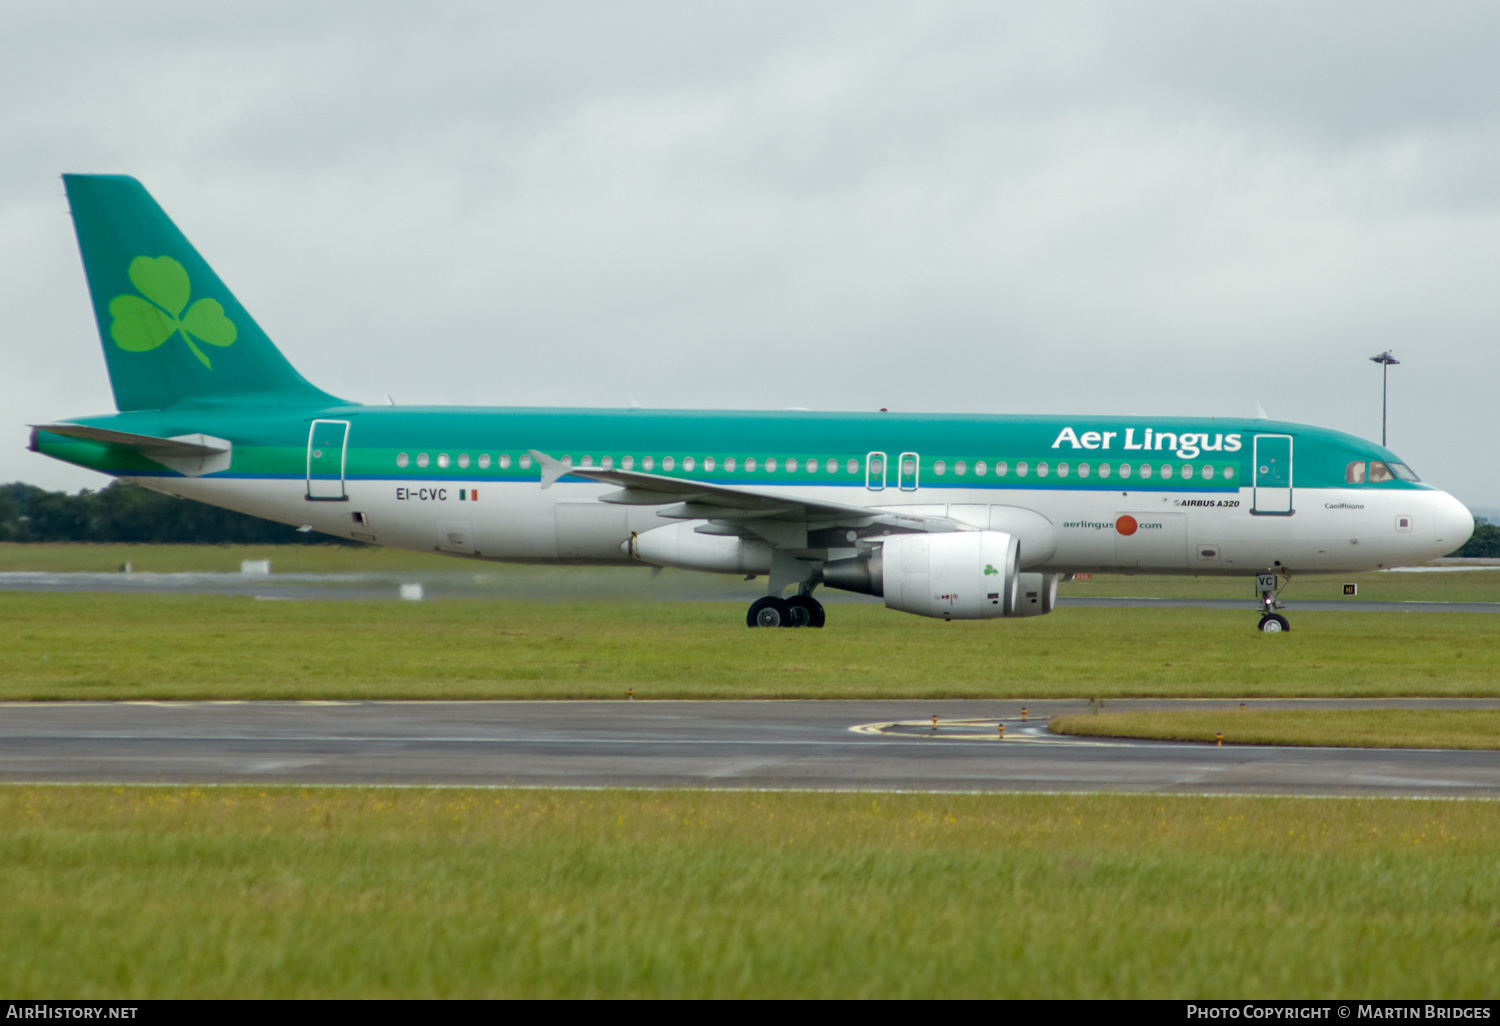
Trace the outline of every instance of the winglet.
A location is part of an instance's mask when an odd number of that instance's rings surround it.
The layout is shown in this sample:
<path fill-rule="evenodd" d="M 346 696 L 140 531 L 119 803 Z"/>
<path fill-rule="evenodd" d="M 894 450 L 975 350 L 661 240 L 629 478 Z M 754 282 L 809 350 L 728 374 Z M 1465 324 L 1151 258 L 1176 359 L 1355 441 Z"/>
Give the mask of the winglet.
<path fill-rule="evenodd" d="M 571 467 L 537 450 L 533 449 L 527 451 L 539 463 L 541 471 L 541 489 L 547 489 L 559 479 L 571 471 Z"/>

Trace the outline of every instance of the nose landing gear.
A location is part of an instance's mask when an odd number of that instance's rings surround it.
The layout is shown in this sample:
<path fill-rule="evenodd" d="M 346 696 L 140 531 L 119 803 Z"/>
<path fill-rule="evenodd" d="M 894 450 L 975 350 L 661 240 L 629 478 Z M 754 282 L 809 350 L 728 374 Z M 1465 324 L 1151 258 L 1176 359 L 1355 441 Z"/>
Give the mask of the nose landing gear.
<path fill-rule="evenodd" d="M 1280 591 L 1290 579 L 1289 573 L 1283 582 L 1278 585 L 1278 573 L 1273 573 L 1257 575 L 1257 586 L 1262 614 L 1258 624 L 1258 630 L 1265 633 L 1278 633 L 1287 632 L 1291 629 L 1288 620 L 1276 611 L 1284 608 L 1278 597 Z"/>

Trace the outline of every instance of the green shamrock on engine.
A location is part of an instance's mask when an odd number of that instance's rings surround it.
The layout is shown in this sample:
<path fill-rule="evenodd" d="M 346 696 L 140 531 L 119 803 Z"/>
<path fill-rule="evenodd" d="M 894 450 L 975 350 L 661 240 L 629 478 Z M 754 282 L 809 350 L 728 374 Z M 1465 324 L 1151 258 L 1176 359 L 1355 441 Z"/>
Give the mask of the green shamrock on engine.
<path fill-rule="evenodd" d="M 108 306 L 113 319 L 109 333 L 120 348 L 134 352 L 145 352 L 159 347 L 175 334 L 180 334 L 189 349 L 205 367 L 211 369 L 211 362 L 194 340 L 220 347 L 232 345 L 238 336 L 235 326 L 225 315 L 222 305 L 214 299 L 200 299 L 188 307 L 191 291 L 188 274 L 180 263 L 166 255 L 156 258 L 141 256 L 132 260 L 128 270 L 129 280 L 144 297 L 127 294 L 116 296 Z"/>

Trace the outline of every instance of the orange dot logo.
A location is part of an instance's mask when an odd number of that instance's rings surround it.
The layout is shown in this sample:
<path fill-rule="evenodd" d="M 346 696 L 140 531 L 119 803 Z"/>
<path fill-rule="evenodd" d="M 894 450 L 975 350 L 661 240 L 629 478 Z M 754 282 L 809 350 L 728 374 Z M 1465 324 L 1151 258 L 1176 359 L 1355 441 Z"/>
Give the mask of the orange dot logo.
<path fill-rule="evenodd" d="M 1122 515 L 1117 520 L 1115 526 L 1118 533 L 1124 536 L 1130 536 L 1137 532 L 1138 527 L 1138 523 L 1136 519 L 1129 515 Z"/>

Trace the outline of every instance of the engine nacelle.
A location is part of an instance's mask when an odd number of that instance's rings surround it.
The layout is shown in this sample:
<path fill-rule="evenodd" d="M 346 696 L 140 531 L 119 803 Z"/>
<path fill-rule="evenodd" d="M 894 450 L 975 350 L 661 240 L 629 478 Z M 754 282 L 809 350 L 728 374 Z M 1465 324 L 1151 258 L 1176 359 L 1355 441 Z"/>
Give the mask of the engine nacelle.
<path fill-rule="evenodd" d="M 1057 590 L 1060 574 L 1021 573 L 1017 575 L 1017 598 L 1014 611 L 1008 612 L 1006 616 L 1034 616 L 1043 615 L 1052 611 L 1056 603 Z"/>
<path fill-rule="evenodd" d="M 644 562 L 659 566 L 718 573 L 751 574 L 769 574 L 771 565 L 771 548 L 766 542 L 730 536 L 695 533 L 692 523 L 679 523 L 633 535 L 621 548 L 629 555 Z"/>
<path fill-rule="evenodd" d="M 1005 532 L 975 531 L 938 534 L 908 534 L 886 538 L 881 548 L 858 558 L 827 563 L 823 570 L 823 580 L 828 586 L 884 596 L 886 607 L 925 616 L 948 619 L 985 619 L 1017 614 L 1017 540 Z"/>

